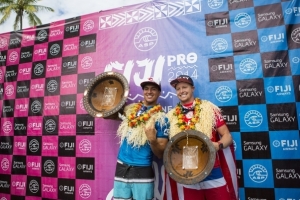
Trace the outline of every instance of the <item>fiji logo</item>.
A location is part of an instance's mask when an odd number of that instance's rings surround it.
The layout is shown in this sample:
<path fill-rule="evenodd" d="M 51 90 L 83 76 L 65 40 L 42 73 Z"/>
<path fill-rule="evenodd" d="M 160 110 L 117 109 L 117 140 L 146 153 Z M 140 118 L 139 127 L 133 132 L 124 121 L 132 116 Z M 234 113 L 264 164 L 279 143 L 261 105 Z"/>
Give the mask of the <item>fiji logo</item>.
<path fill-rule="evenodd" d="M 228 19 L 226 18 L 222 18 L 224 19 L 215 19 L 207 22 L 207 25 L 210 27 L 222 27 L 226 26 L 227 28 L 228 23 Z"/>
<path fill-rule="evenodd" d="M 253 182 L 260 183 L 265 182 L 268 177 L 268 173 L 267 169 L 263 166 L 259 164 L 256 164 L 251 166 L 248 172 L 250 178 Z"/>
<path fill-rule="evenodd" d="M 148 27 L 146 27 L 141 29 L 135 34 L 134 39 L 134 44 L 137 49 L 141 51 L 148 51 L 152 49 L 157 43 L 158 39 L 158 35 L 156 31 L 152 28 Z"/>
<path fill-rule="evenodd" d="M 294 7 L 292 8 L 287 8 L 285 11 L 285 13 L 289 15 L 293 13 L 295 16 L 299 16 L 300 14 L 300 8 L 298 7 Z"/>
<path fill-rule="evenodd" d="M 236 16 L 234 20 L 235 25 L 240 28 L 244 28 L 250 25 L 248 24 L 251 24 L 251 17 L 246 13 L 240 13 L 237 15 Z"/>
<path fill-rule="evenodd" d="M 66 32 L 75 33 L 73 32 L 78 32 L 79 28 L 80 28 L 78 24 L 74 25 L 71 25 L 67 27 L 66 26 L 66 30 L 65 28 Z"/>
<path fill-rule="evenodd" d="M 211 47 L 212 48 L 214 52 L 219 53 L 223 52 L 228 48 L 228 44 L 226 40 L 222 38 L 217 38 L 212 42 Z"/>
<path fill-rule="evenodd" d="M 261 125 L 263 121 L 263 118 L 261 113 L 256 110 L 251 110 L 249 111 L 245 114 L 244 119 L 245 123 L 250 127 L 257 127 Z"/>
<path fill-rule="evenodd" d="M 273 93 L 274 92 L 278 94 L 276 95 L 286 95 L 291 94 L 292 88 L 291 90 L 291 85 L 286 85 L 282 86 L 281 84 L 281 86 L 277 85 L 278 86 L 269 86 L 267 89 L 267 90 L 269 93 Z"/>
<path fill-rule="evenodd" d="M 298 57 L 293 57 L 292 60 L 293 63 L 298 64 L 300 62 L 300 58 Z M 1 79 L 0 78 L 0 80 L 1 80 Z"/>
<path fill-rule="evenodd" d="M 253 74 L 257 69 L 257 62 L 254 60 L 250 58 L 246 58 L 244 59 L 240 62 L 239 67 L 242 73 L 247 74 Z"/>
<path fill-rule="evenodd" d="M 75 190 L 74 191 L 74 186 L 62 185 L 60 185 L 59 188 L 60 191 L 63 191 L 67 193 L 65 194 L 73 194 Z"/>
<path fill-rule="evenodd" d="M 279 33 L 277 34 L 271 34 L 266 36 L 262 36 L 261 38 L 262 42 L 265 42 L 269 41 L 271 43 L 283 42 L 285 37 L 284 34 L 285 33 Z"/>
<path fill-rule="evenodd" d="M 220 8 L 223 4 L 223 0 L 208 0 L 208 6 L 212 9 L 216 9 Z"/>
<path fill-rule="evenodd" d="M 285 148 L 286 147 L 294 148 L 295 146 L 297 149 L 298 145 L 298 141 L 296 140 L 279 140 L 281 141 L 277 140 L 274 140 L 273 142 L 273 146 L 277 148 L 281 146 L 281 147 Z"/>
<path fill-rule="evenodd" d="M 227 86 L 221 86 L 218 88 L 217 89 L 215 93 L 215 97 L 216 97 L 218 101 L 223 102 L 228 102 L 232 97 L 232 92 L 231 88 L 230 88 Z"/>

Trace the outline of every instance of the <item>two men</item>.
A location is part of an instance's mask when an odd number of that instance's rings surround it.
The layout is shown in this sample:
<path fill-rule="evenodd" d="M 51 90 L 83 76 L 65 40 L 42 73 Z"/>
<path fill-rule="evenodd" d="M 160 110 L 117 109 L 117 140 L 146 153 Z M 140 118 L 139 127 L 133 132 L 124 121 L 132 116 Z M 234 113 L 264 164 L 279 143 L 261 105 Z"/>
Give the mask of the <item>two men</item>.
<path fill-rule="evenodd" d="M 207 135 L 211 140 L 215 148 L 218 152 L 213 170 L 209 176 L 199 183 L 192 185 L 184 185 L 177 183 L 171 179 L 167 180 L 165 199 L 172 200 L 213 200 L 217 199 L 228 200 L 237 200 L 237 181 L 235 171 L 235 160 L 232 145 L 232 137 L 222 117 L 220 109 L 215 105 L 208 101 L 193 97 L 195 88 L 193 81 L 189 76 L 181 75 L 171 82 L 180 101 L 175 108 L 169 111 L 166 118 L 161 106 L 157 104 L 157 100 L 160 94 L 161 88 L 159 83 L 152 78 L 142 82 L 141 86 L 143 90 L 144 98 L 143 102 L 132 104 L 125 107 L 125 118 L 119 127 L 117 133 L 121 140 L 121 144 L 118 156 L 114 185 L 114 199 L 130 199 L 145 200 L 154 198 L 154 174 L 152 168 L 152 158 L 154 153 L 158 158 L 162 158 L 164 150 L 167 144 L 169 138 L 184 130 L 197 130 Z"/>

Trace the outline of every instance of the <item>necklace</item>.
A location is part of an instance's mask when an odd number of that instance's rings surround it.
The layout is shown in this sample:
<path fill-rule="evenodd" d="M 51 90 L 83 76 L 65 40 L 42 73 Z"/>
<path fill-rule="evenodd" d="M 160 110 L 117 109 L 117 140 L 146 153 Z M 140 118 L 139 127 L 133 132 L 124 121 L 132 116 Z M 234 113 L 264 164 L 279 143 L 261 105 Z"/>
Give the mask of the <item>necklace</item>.
<path fill-rule="evenodd" d="M 137 117 L 137 112 L 140 110 L 143 105 L 140 101 L 139 103 L 135 104 L 133 108 L 131 113 L 129 114 L 127 118 L 128 122 L 128 126 L 132 128 L 139 126 L 137 125 L 145 124 L 151 117 L 153 115 L 159 112 L 162 112 L 162 106 L 158 104 L 154 106 L 145 112 L 138 116 Z"/>
<path fill-rule="evenodd" d="M 195 124 L 199 121 L 200 117 L 201 108 L 200 107 L 201 101 L 199 98 L 195 98 L 194 102 L 195 104 L 193 117 L 192 117 L 188 120 L 186 120 L 186 117 L 184 113 L 182 105 L 179 102 L 175 108 L 175 112 L 172 114 L 177 117 L 178 122 L 176 124 L 180 129 L 181 130 L 195 130 Z"/>

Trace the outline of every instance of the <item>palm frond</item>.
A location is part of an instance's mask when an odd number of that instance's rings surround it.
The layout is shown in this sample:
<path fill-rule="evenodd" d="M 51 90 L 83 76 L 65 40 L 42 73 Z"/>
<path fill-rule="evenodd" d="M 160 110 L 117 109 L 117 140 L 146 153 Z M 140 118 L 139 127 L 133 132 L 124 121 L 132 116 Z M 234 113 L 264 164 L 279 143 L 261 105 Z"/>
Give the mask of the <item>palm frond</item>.
<path fill-rule="evenodd" d="M 33 7 L 35 11 L 35 12 L 44 11 L 48 11 L 55 12 L 53 11 L 55 10 L 50 7 L 38 5 L 27 5 L 23 8 L 26 8 L 23 10 L 28 10 L 33 8 L 30 7 Z"/>
<path fill-rule="evenodd" d="M 34 26 L 41 25 L 42 24 L 41 20 L 37 17 L 38 16 L 33 13 L 29 13 L 28 15 L 29 25 Z"/>
<path fill-rule="evenodd" d="M 0 24 L 1 24 L 5 23 L 10 16 L 11 12 L 15 12 L 17 16 L 16 17 L 13 26 L 16 31 L 18 27 L 22 29 L 22 25 L 23 15 L 26 14 L 25 16 L 27 17 L 29 21 L 29 25 L 34 26 L 43 24 L 36 14 L 37 12 L 42 11 L 48 11 L 55 12 L 53 11 L 55 10 L 50 7 L 40 5 L 36 5 L 37 2 L 42 0 L 0 0 L 0 14 L 4 15 L 3 16 L 0 20 Z"/>
<path fill-rule="evenodd" d="M 9 18 L 12 11 L 12 8 L 9 6 L 5 8 L 6 9 L 1 10 L 1 14 L 3 14 L 2 18 L 0 20 L 0 24 L 2 24 Z"/>

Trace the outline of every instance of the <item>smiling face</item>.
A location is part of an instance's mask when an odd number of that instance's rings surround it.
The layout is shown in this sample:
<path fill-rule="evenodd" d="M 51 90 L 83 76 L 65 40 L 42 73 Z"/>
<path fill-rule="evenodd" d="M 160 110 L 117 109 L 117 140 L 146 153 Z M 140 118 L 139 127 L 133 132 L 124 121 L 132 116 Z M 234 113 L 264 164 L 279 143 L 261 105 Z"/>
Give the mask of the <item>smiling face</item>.
<path fill-rule="evenodd" d="M 160 91 L 157 86 L 156 86 L 152 84 L 146 84 L 143 89 L 144 101 L 144 105 L 147 106 L 155 105 L 157 104 L 157 100 L 160 94 Z"/>
<path fill-rule="evenodd" d="M 194 86 L 193 86 L 189 84 L 184 82 L 181 82 L 177 84 L 175 88 L 176 90 L 177 97 L 178 97 L 182 104 L 186 104 L 191 103 L 194 101 Z"/>

